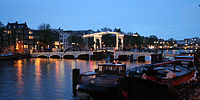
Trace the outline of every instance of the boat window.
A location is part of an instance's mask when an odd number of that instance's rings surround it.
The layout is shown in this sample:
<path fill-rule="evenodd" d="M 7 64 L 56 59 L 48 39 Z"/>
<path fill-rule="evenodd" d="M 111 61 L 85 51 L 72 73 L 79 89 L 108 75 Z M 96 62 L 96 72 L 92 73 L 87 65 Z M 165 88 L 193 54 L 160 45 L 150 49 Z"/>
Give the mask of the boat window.
<path fill-rule="evenodd" d="M 119 68 L 119 71 L 123 70 L 121 65 Z"/>
<path fill-rule="evenodd" d="M 112 74 L 123 74 L 125 72 L 126 68 L 123 66 L 107 66 L 103 65 L 105 66 L 99 66 L 99 72 L 103 73 Z"/>
<path fill-rule="evenodd" d="M 99 66 L 99 71 L 102 71 L 102 66 Z"/>

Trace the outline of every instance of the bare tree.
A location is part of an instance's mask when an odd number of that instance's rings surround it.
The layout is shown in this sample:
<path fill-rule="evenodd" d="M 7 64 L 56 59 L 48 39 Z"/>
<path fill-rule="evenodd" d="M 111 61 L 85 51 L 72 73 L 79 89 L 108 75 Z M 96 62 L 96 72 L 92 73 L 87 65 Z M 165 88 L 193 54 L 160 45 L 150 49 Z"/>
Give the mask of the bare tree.
<path fill-rule="evenodd" d="M 37 38 L 38 36 L 37 41 L 39 41 L 39 43 L 45 47 L 45 50 L 49 49 L 53 47 L 53 43 L 55 42 L 55 38 L 54 34 L 51 30 L 50 24 L 46 24 L 42 23 L 42 24 L 38 26 L 38 31 L 36 33 Z"/>

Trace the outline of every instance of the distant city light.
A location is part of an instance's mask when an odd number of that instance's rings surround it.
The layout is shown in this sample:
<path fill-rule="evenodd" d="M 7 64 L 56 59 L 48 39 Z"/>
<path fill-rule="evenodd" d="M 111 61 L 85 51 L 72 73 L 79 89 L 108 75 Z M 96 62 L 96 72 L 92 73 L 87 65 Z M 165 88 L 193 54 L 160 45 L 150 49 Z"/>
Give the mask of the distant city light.
<path fill-rule="evenodd" d="M 155 46 L 151 45 L 147 48 L 152 49 L 154 49 L 154 47 Z"/>

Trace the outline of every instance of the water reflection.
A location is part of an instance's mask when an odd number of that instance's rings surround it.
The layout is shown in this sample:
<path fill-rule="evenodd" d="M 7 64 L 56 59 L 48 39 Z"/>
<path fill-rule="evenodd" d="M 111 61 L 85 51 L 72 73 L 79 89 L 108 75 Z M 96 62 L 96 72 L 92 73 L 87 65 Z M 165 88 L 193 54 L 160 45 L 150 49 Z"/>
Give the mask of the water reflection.
<path fill-rule="evenodd" d="M 71 63 L 72 69 L 78 68 L 77 67 L 77 63 L 78 62 L 74 61 Z"/>
<path fill-rule="evenodd" d="M 33 90 L 35 93 L 34 94 L 38 97 L 42 96 L 41 95 L 41 84 L 42 86 L 41 77 L 41 67 L 40 69 L 41 65 L 41 60 L 40 59 L 36 59 L 35 64 L 35 76 L 34 74 L 35 78 L 34 77 L 35 81 L 34 85 Z"/>
<path fill-rule="evenodd" d="M 90 61 L 90 71 L 94 69 L 93 65 L 93 61 Z"/>
<path fill-rule="evenodd" d="M 14 61 L 2 62 L 0 70 L 1 71 L 0 76 L 0 98 L 3 99 L 10 99 L 27 100 L 31 99 L 35 100 L 39 100 L 43 99 L 44 100 L 48 99 L 55 100 L 68 100 L 72 99 L 72 69 L 77 68 L 79 68 L 81 72 L 91 71 L 97 68 L 97 67 L 99 63 L 103 63 L 107 62 L 103 60 L 101 61 L 95 61 L 77 60 L 55 59 L 54 59 L 33 58 L 29 59 L 25 59 Z M 126 64 L 128 68 L 134 67 L 140 64 L 145 64 L 138 62 L 130 63 L 130 61 L 124 61 L 126 62 L 121 62 Z"/>
<path fill-rule="evenodd" d="M 16 86 L 17 84 L 17 95 L 21 96 L 23 94 L 24 88 L 24 82 L 22 78 L 23 78 L 23 72 L 22 74 L 23 70 L 22 68 L 23 66 L 23 61 L 21 60 L 17 60 L 15 64 L 16 68 L 17 66 L 17 71 L 16 75 L 17 77 L 17 81 Z"/>

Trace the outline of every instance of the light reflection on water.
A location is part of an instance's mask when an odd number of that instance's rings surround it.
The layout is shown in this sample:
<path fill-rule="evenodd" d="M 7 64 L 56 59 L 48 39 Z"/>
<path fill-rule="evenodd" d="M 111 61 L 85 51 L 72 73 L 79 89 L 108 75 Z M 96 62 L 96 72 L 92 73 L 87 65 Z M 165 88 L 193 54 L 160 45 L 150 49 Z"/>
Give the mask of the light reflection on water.
<path fill-rule="evenodd" d="M 17 75 L 16 73 L 17 79 L 17 84 L 16 82 L 17 88 L 17 95 L 21 96 L 24 90 L 24 86 L 23 88 L 24 84 L 24 83 L 22 79 L 23 75 L 22 70 L 23 65 L 21 64 L 23 64 L 23 60 L 17 60 L 15 66 L 16 68 L 17 66 Z"/>
<path fill-rule="evenodd" d="M 72 99 L 72 69 L 77 68 L 79 68 L 81 72 L 90 71 L 96 69 L 98 64 L 100 63 L 104 63 L 107 61 L 93 61 L 77 60 L 55 59 L 30 58 L 32 59 L 25 59 L 13 61 L 0 61 L 0 99 L 5 100 L 3 99 L 31 100 L 44 100 L 48 99 L 53 100 L 68 100 Z M 121 62 L 126 64 L 128 68 L 138 66 L 143 64 L 150 63 L 150 61 L 144 62 L 146 63 L 141 63 L 137 62 L 131 63 L 128 61 L 124 61 L 126 62 Z"/>

